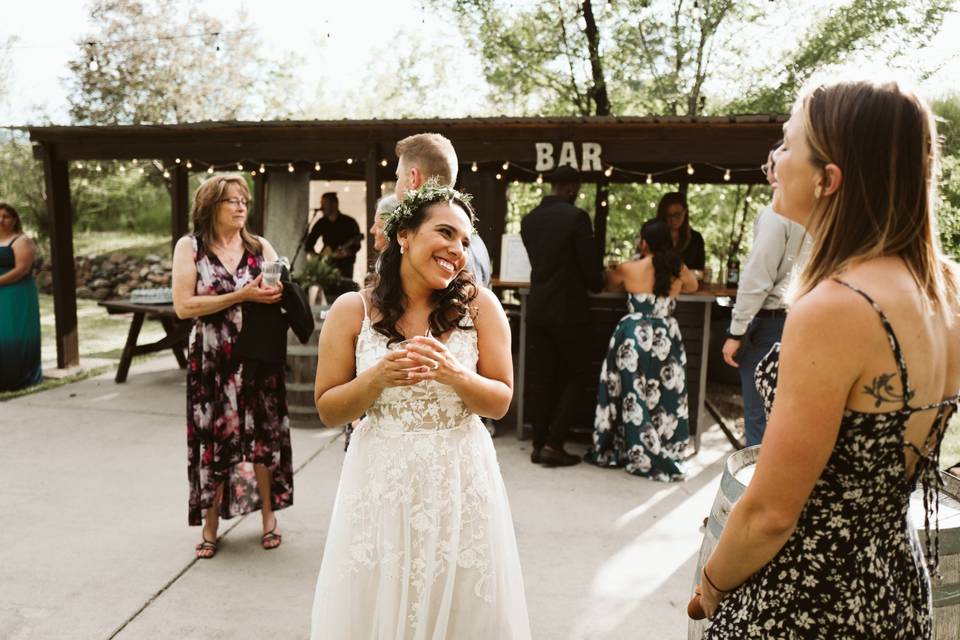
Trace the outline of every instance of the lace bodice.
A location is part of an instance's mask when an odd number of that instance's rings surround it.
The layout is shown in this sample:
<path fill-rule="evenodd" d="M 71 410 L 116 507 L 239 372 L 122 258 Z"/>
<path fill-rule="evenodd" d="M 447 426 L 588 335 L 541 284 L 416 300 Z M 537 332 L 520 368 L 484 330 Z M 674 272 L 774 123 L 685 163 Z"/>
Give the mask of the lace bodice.
<path fill-rule="evenodd" d="M 424 381 L 411 386 L 386 388 L 366 412 L 371 427 L 389 431 L 435 431 L 460 427 L 469 421 L 473 415 L 451 386 L 432 381 Z M 387 338 L 374 330 L 365 309 L 364 320 L 356 343 L 356 370 L 358 374 L 376 364 L 389 351 Z M 462 367 L 475 372 L 478 359 L 477 336 L 475 329 L 453 329 L 445 345 Z M 473 326 L 468 315 L 461 323 L 466 326 Z"/>

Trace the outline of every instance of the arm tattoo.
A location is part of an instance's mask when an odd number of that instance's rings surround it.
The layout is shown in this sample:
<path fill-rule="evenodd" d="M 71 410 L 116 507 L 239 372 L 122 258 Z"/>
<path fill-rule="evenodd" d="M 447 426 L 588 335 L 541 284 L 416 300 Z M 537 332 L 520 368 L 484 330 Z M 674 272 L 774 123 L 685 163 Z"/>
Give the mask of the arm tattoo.
<path fill-rule="evenodd" d="M 905 389 L 898 393 L 895 388 L 891 385 L 891 381 L 898 376 L 894 373 L 886 373 L 875 377 L 871 385 L 864 385 L 863 392 L 875 399 L 875 407 L 879 408 L 883 402 L 896 402 L 905 403 L 912 399 L 915 392 Z"/>

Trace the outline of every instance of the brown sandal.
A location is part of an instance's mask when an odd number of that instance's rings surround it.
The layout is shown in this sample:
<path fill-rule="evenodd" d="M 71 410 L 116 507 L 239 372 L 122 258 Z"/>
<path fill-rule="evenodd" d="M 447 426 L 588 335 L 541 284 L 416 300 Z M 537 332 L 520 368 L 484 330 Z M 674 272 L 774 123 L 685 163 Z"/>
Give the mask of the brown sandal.
<path fill-rule="evenodd" d="M 270 531 L 262 536 L 261 543 L 262 547 L 266 550 L 270 550 L 278 548 L 282 541 L 282 535 L 275 532 L 278 525 L 276 517 L 274 519 L 274 526 Z M 276 544 L 267 544 L 272 542 L 276 540 Z"/>
<path fill-rule="evenodd" d="M 196 554 L 197 559 L 211 559 L 217 554 L 218 546 L 217 540 L 212 542 L 202 536 L 202 542 L 195 546 Z M 209 555 L 205 555 L 206 551 L 210 551 Z"/>

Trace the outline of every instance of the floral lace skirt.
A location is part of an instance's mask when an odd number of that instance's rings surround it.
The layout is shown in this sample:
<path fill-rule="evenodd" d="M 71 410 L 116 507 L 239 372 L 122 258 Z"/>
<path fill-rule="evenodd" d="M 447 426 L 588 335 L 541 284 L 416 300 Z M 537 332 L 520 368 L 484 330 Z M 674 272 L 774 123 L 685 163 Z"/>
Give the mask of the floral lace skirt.
<path fill-rule="evenodd" d="M 466 424 L 450 429 L 400 432 L 385 430 L 365 421 L 355 432 L 345 458 L 317 584 L 312 619 L 312 639 L 440 640 L 448 638 L 515 640 L 531 638 L 522 577 L 511 514 L 492 441 L 479 419 L 473 416 Z"/>

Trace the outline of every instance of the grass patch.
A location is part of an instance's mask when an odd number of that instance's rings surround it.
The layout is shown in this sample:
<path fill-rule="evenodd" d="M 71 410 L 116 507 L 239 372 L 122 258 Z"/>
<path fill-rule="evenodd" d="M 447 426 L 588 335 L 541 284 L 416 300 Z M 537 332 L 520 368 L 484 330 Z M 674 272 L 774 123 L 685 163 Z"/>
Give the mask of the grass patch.
<path fill-rule="evenodd" d="M 169 235 L 150 233 L 138 233 L 127 231 L 79 231 L 74 234 L 74 256 L 100 256 L 116 252 L 122 252 L 139 259 L 148 254 L 152 253 L 168 259 L 172 256 L 172 252 Z"/>
<path fill-rule="evenodd" d="M 57 388 L 70 383 L 77 382 L 95 376 L 102 374 L 111 368 L 110 366 L 102 366 L 86 370 L 64 378 L 56 379 L 45 379 L 39 384 L 14 391 L 0 392 L 0 402 L 1 402 L 28 395 Z"/>
<path fill-rule="evenodd" d="M 93 300 L 77 299 L 77 305 L 79 344 L 81 357 L 110 357 L 119 358 L 125 344 L 133 314 L 110 315 Z M 41 336 L 41 358 L 45 363 L 56 359 L 55 324 L 52 295 L 40 294 Z M 144 322 L 138 341 L 142 344 L 156 341 L 167 335 L 159 322 L 149 320 Z"/>
<path fill-rule="evenodd" d="M 941 445 L 940 464 L 943 469 L 949 468 L 953 466 L 960 465 L 960 416 L 956 415 L 950 420 Z"/>

